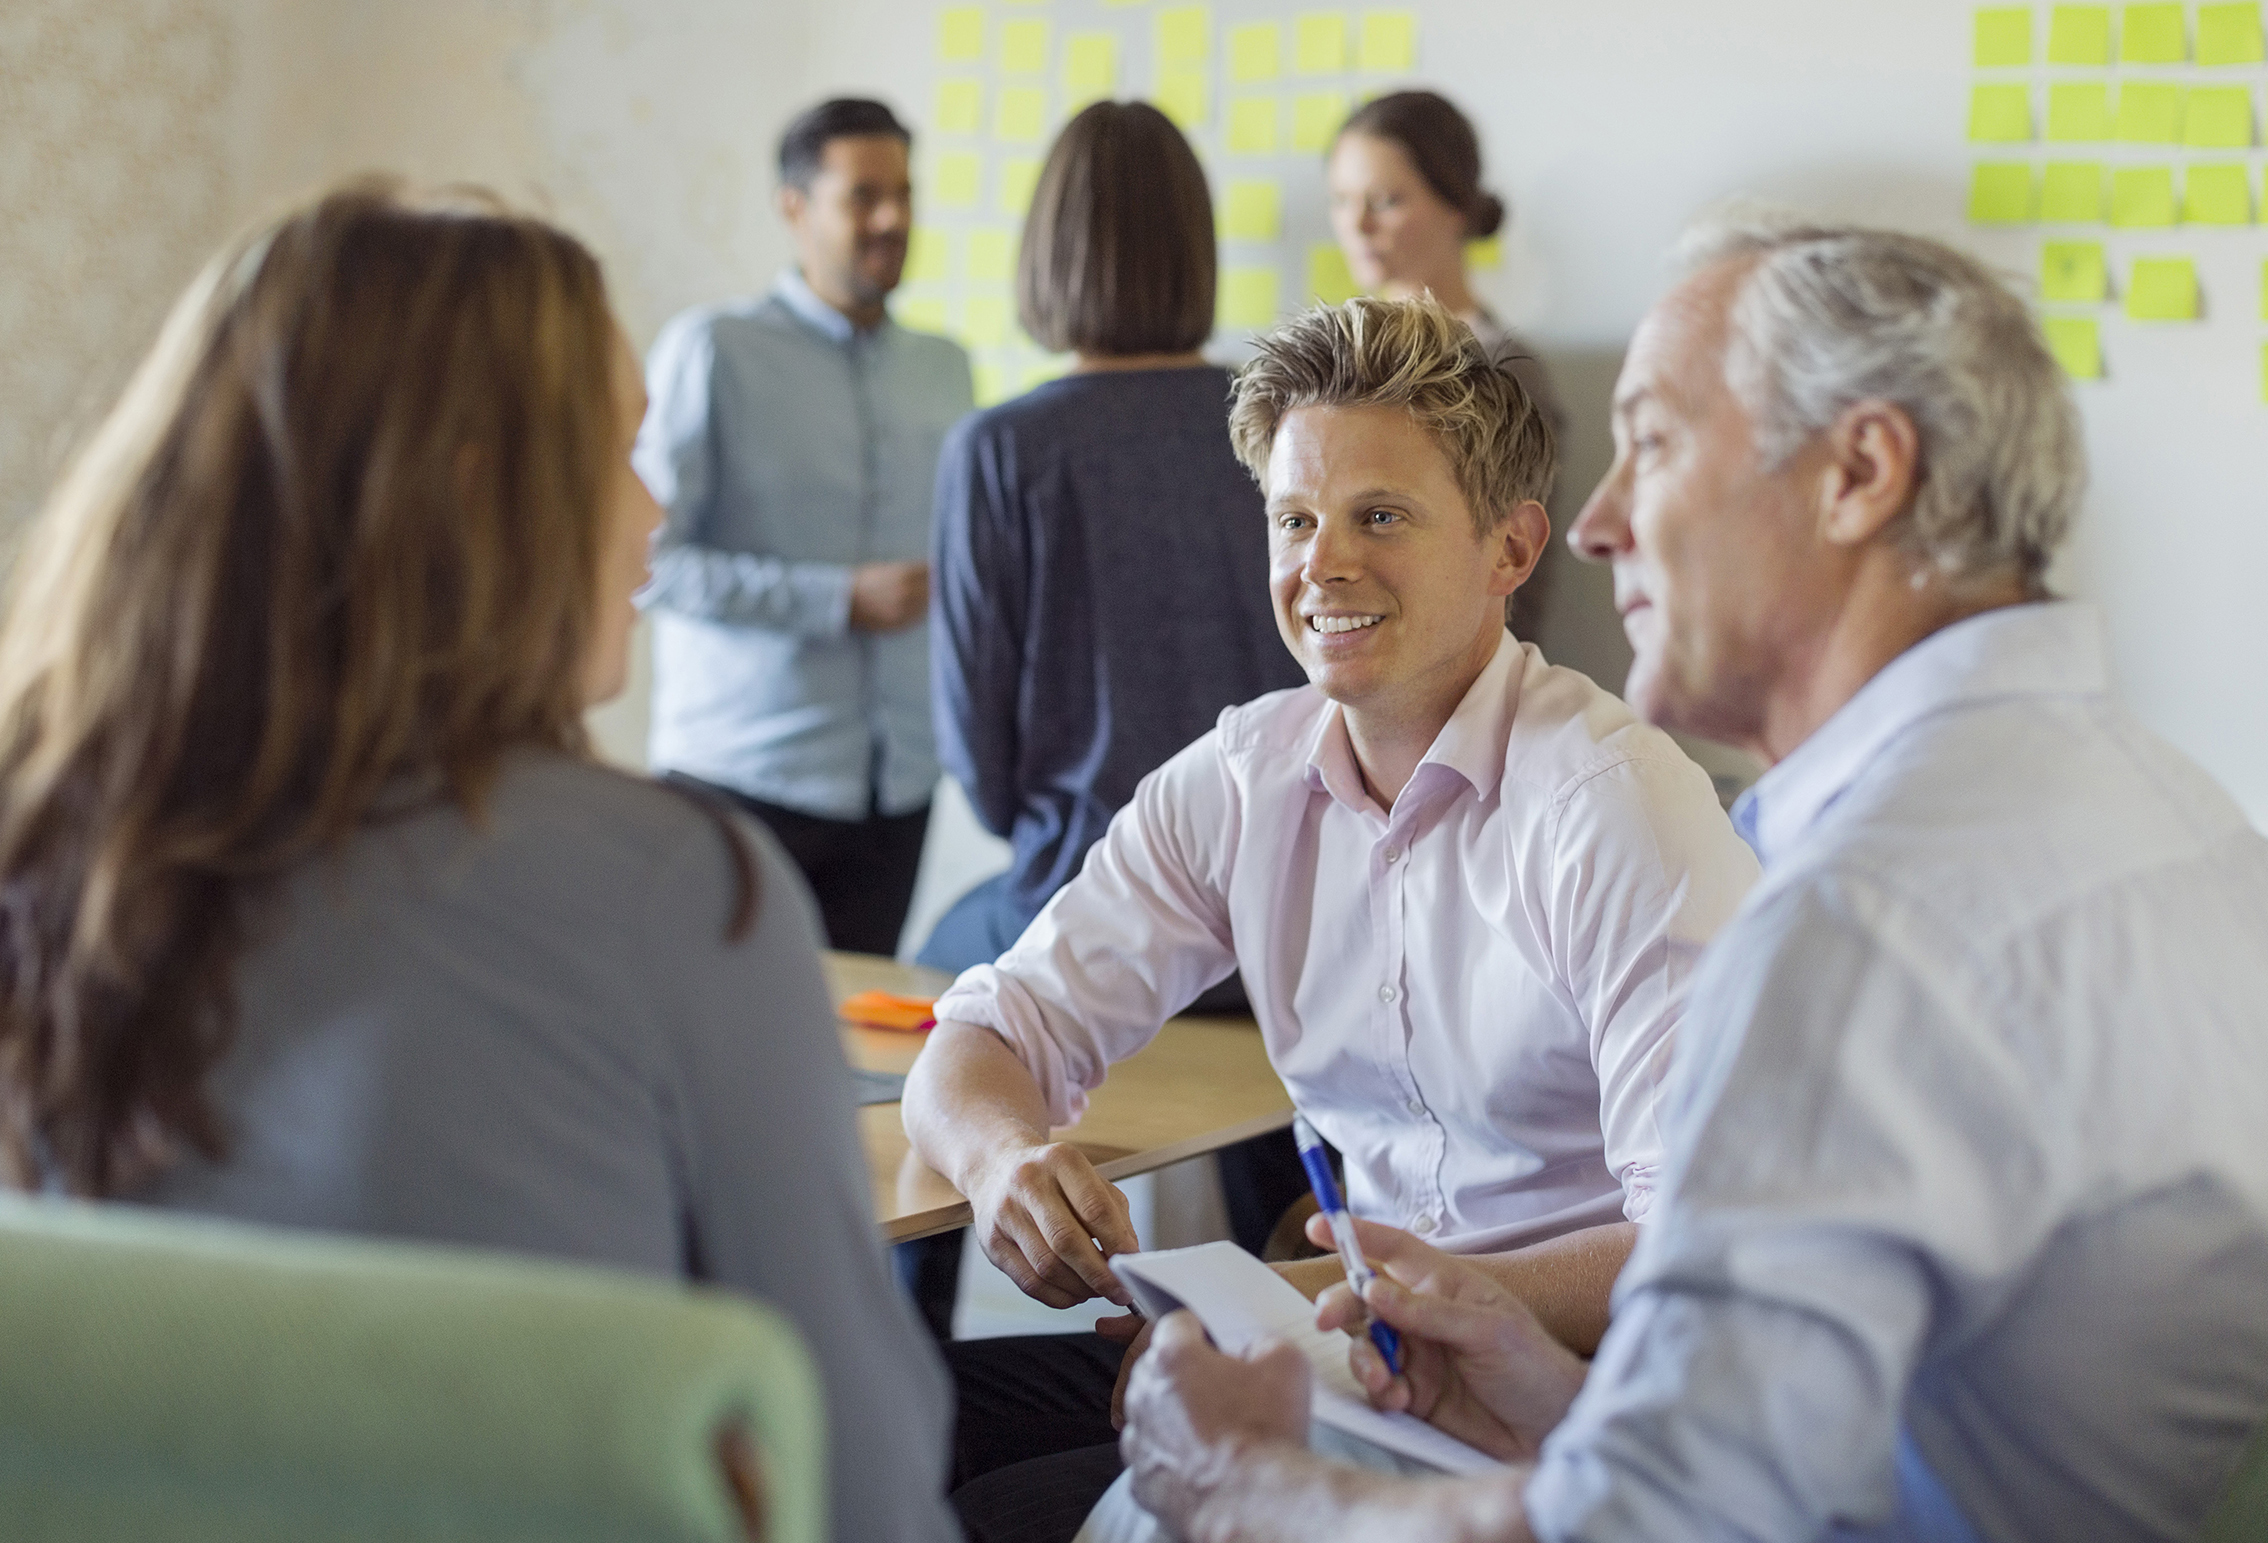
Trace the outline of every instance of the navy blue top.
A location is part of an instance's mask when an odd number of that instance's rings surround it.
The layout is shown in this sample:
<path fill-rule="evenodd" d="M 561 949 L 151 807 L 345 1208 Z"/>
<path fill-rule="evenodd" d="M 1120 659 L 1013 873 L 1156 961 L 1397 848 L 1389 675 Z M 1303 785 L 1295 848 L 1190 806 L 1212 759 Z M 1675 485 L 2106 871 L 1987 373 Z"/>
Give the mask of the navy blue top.
<path fill-rule="evenodd" d="M 940 761 L 967 791 L 982 824 L 1015 847 L 1008 888 L 1027 922 L 1071 876 L 1142 777 L 1212 727 L 1221 709 L 1306 680 L 1277 633 L 1268 592 L 1264 499 L 1231 450 L 1226 423 L 1229 374 L 1210 366 L 1067 376 L 963 420 L 946 438 L 939 465 L 933 541 L 932 682 Z"/>

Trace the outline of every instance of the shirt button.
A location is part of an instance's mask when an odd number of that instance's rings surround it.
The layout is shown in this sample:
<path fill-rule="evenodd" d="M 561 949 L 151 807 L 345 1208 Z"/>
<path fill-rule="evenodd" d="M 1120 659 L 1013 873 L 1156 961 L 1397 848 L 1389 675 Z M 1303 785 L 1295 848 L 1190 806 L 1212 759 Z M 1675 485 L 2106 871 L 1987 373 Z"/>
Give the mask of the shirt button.
<path fill-rule="evenodd" d="M 1395 987 L 1389 984 L 1379 987 L 1379 999 L 1384 1003 L 1390 1004 L 1396 1000 L 1397 994 Z"/>
<path fill-rule="evenodd" d="M 1426 1112 L 1426 1107 L 1422 1101 L 1417 1099 L 1411 1099 L 1406 1106 L 1408 1112 L 1414 1116 L 1423 1116 Z"/>
<path fill-rule="evenodd" d="M 1390 865 L 1396 862 L 1402 854 L 1400 850 L 1395 848 L 1387 848 L 1383 854 L 1383 860 Z"/>
<path fill-rule="evenodd" d="M 1435 1232 L 1437 1224 L 1434 1218 L 1429 1215 L 1423 1215 L 1414 1220 L 1411 1229 L 1414 1233 L 1420 1236 L 1429 1236 Z"/>

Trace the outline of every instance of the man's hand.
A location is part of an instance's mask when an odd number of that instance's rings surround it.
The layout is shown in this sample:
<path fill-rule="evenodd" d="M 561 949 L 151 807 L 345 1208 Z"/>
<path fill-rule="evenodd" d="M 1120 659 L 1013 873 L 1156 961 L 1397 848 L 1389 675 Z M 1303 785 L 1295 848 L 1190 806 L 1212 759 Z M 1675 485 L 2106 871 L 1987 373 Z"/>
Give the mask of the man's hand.
<path fill-rule="evenodd" d="M 1095 1331 L 1107 1339 L 1128 1344 L 1112 1394 L 1111 1417 L 1115 1429 L 1124 1429 L 1124 1397 L 1134 1365 L 1150 1345 L 1153 1325 L 1136 1313 L 1122 1318 L 1098 1320 Z M 1312 1301 L 1317 1300 L 1328 1286 L 1344 1280 L 1344 1269 L 1336 1255 L 1328 1257 L 1274 1262 L 1270 1267 Z"/>
<path fill-rule="evenodd" d="M 1309 1424 L 1310 1372 L 1298 1350 L 1281 1341 L 1262 1341 L 1241 1358 L 1224 1355 L 1209 1344 L 1194 1314 L 1178 1311 L 1159 1321 L 1126 1393 L 1126 1422 L 1120 1443 L 1139 1503 L 1181 1537 L 1199 1506 L 1217 1489 L 1236 1484 L 1245 1454 L 1275 1442 L 1303 1448 Z"/>
<path fill-rule="evenodd" d="M 1026 1294 L 1052 1308 L 1066 1308 L 1099 1295 L 1124 1308 L 1132 1299 L 1107 1266 L 1107 1257 L 1140 1248 L 1123 1193 L 1098 1175 L 1086 1157 L 1069 1144 L 1051 1143 L 1007 1151 L 982 1168 L 966 1192 L 973 1209 L 973 1231 L 986 1255 Z"/>
<path fill-rule="evenodd" d="M 1543 1439 L 1563 1416 L 1583 1384 L 1586 1363 L 1552 1337 L 1526 1305 L 1478 1269 L 1391 1227 L 1356 1221 L 1363 1256 L 1380 1272 L 1362 1303 L 1344 1282 L 1327 1290 L 1318 1304 L 1317 1325 L 1360 1334 L 1365 1309 L 1401 1332 L 1404 1376 L 1395 1377 L 1365 1336 L 1353 1340 L 1349 1365 L 1378 1408 L 1407 1411 L 1501 1459 L 1533 1460 Z M 1318 1243 L 1328 1236 L 1328 1223 L 1318 1217 L 1309 1226 Z"/>
<path fill-rule="evenodd" d="M 859 565 L 852 570 L 851 597 L 848 624 L 853 631 L 888 633 L 911 625 L 925 618 L 929 596 L 929 564 L 919 561 L 888 561 Z"/>

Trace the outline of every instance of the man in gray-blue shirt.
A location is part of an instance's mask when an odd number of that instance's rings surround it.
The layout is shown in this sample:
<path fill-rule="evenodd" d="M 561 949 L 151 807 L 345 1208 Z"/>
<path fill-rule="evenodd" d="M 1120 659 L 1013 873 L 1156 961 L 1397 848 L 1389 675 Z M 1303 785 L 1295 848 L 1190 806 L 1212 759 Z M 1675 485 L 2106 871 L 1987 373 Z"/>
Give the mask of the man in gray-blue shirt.
<path fill-rule="evenodd" d="M 956 344 L 894 326 L 884 304 L 902 275 L 911 225 L 910 132 L 879 102 L 837 98 L 798 116 L 781 140 L 778 208 L 790 231 L 797 262 L 764 297 L 692 309 L 667 324 L 648 358 L 649 407 L 635 462 L 666 514 L 641 602 L 654 619 L 655 681 L 650 757 L 654 770 L 719 787 L 765 822 L 795 859 L 817 897 L 831 947 L 893 954 L 914 885 L 937 768 L 930 714 L 926 630 L 930 504 L 943 434 L 973 405 L 969 362 Z"/>

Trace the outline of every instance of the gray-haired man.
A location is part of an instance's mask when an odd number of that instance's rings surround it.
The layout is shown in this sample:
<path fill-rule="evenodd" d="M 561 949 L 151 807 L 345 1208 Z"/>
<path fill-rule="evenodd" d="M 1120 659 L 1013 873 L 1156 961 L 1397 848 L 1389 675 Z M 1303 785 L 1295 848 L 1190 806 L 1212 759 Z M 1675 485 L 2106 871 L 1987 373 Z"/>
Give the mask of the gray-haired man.
<path fill-rule="evenodd" d="M 1365 1346 L 1351 1352 L 1358 1374 L 1388 1407 L 1409 1407 L 1520 1465 L 1505 1478 L 1422 1484 L 1325 1467 L 1302 1450 L 1305 1367 L 1282 1352 L 1240 1367 L 1168 1319 L 1130 1388 L 1128 1448 L 1142 1500 L 1193 1538 L 2149 1538 L 2192 1536 L 2268 1402 L 2268 1035 L 2268 845 L 2219 789 L 2111 700 L 2099 622 L 2085 607 L 2048 600 L 2042 577 L 2079 503 L 2084 467 L 2074 409 L 2025 309 L 1974 262 L 1933 242 L 1869 231 L 1719 228 L 1637 334 L 1614 399 L 1618 458 L 1570 537 L 1589 557 L 1610 562 L 1636 659 L 1628 696 L 1651 720 L 1750 745 L 1774 766 L 1736 813 L 1767 871 L 1696 977 L 1669 1107 L 1667 1188 L 1615 1291 L 1616 1319 L 1588 1369 L 1538 1335 L 1517 1304 L 1462 1265 L 1389 1228 L 1364 1235 L 1393 1278 L 1371 1301 L 1412 1346 L 1411 1379 L 1393 1382 Z M 1355 1305 L 1340 1287 L 1324 1320 L 1350 1323 Z"/>

